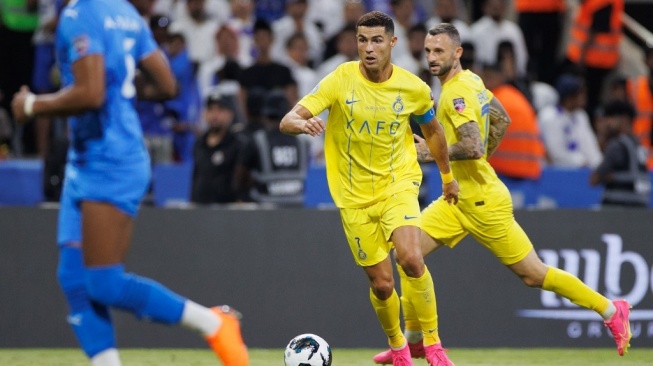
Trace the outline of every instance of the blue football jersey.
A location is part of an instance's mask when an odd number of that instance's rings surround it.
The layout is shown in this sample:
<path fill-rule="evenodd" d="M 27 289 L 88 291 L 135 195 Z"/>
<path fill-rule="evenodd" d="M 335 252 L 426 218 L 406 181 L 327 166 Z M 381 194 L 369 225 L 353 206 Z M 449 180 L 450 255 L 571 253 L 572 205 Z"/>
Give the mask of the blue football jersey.
<path fill-rule="evenodd" d="M 71 143 L 68 158 L 70 163 L 96 163 L 119 164 L 142 161 L 149 158 L 143 141 L 141 127 L 134 106 L 136 91 L 133 81 L 138 62 L 156 50 L 157 46 L 148 27 L 133 6 L 127 0 L 72 0 L 62 11 L 57 31 L 56 49 L 63 87 L 69 86 L 75 82 L 71 66 L 78 60 L 89 55 L 102 55 L 104 59 L 105 87 L 105 101 L 99 109 L 89 111 L 73 116 L 69 120 Z"/>

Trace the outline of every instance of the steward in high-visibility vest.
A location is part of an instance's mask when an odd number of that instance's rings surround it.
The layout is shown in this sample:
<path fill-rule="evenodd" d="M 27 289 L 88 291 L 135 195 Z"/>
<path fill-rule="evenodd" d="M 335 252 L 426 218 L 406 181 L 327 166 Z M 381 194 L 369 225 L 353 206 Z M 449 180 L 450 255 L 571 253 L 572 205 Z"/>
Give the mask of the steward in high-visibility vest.
<path fill-rule="evenodd" d="M 524 179 L 539 179 L 542 172 L 542 163 L 546 157 L 545 148 L 540 133 L 536 113 L 524 95 L 514 86 L 504 81 L 498 85 L 492 85 L 497 82 L 490 79 L 492 73 L 500 73 L 494 77 L 504 78 L 500 70 L 495 70 L 491 67 L 485 67 L 483 74 L 487 86 L 491 86 L 491 90 L 494 95 L 503 105 L 511 120 L 510 124 L 500 144 L 488 161 L 498 174 L 513 178 Z"/>
<path fill-rule="evenodd" d="M 515 8 L 519 13 L 530 12 L 559 12 L 564 11 L 565 7 L 565 0 L 515 0 Z"/>
<path fill-rule="evenodd" d="M 567 56 L 573 63 L 596 68 L 609 69 L 615 67 L 619 60 L 619 46 L 622 35 L 622 25 L 624 6 L 624 0 L 584 0 L 579 8 L 571 28 L 569 43 L 567 49 Z M 598 17 L 609 16 L 609 27 L 605 28 L 596 26 L 594 20 Z"/>

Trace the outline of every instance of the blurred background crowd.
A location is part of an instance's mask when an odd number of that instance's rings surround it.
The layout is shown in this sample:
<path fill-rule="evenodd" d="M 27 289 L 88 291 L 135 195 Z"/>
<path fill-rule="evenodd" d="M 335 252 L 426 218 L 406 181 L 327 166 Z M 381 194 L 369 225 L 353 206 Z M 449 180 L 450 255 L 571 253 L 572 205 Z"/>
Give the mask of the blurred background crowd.
<path fill-rule="evenodd" d="M 280 119 L 296 102 L 341 63 L 358 59 L 355 23 L 367 11 L 380 10 L 393 16 L 398 43 L 393 50 L 393 63 L 419 75 L 432 89 L 436 102 L 440 88 L 439 81 L 428 73 L 422 43 L 429 28 L 443 21 L 455 24 L 463 42 L 462 66 L 477 73 L 506 108 L 513 121 L 500 147 L 490 161 L 500 175 L 509 179 L 538 180 L 546 166 L 592 169 L 590 184 L 606 184 L 603 178 L 615 169 L 646 177 L 653 166 L 652 139 L 653 91 L 653 2 L 640 0 L 182 0 L 129 0 L 149 25 L 158 44 L 167 55 L 180 87 L 179 97 L 165 102 L 135 101 L 153 164 L 180 163 L 193 164 L 191 201 L 199 203 L 275 202 L 300 204 L 307 166 L 323 164 L 322 139 L 286 136 L 277 132 Z M 54 39 L 58 16 L 68 0 L 0 0 L 0 159 L 40 159 L 44 160 L 46 198 L 57 200 L 67 146 L 65 118 L 39 117 L 22 126 L 13 122 L 10 105 L 13 94 L 24 84 L 38 94 L 56 91 L 59 84 L 54 55 Z"/>

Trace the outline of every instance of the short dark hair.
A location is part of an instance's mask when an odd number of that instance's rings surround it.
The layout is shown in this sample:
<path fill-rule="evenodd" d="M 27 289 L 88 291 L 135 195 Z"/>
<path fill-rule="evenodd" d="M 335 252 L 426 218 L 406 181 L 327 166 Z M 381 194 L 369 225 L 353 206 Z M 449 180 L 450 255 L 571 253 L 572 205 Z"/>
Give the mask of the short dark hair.
<path fill-rule="evenodd" d="M 436 25 L 429 29 L 428 34 L 434 36 L 441 34 L 445 34 L 449 36 L 449 38 L 453 41 L 456 46 L 461 46 L 461 41 L 459 33 L 457 29 L 452 24 L 448 23 L 441 23 Z"/>
<path fill-rule="evenodd" d="M 253 27 L 253 31 L 256 32 L 262 30 L 271 33 L 273 32 L 272 28 L 269 22 L 264 19 L 256 19 L 256 20 Z"/>
<path fill-rule="evenodd" d="M 362 26 L 367 27 L 384 27 L 386 33 L 394 36 L 394 23 L 390 16 L 382 12 L 378 11 L 371 11 L 362 16 L 358 21 L 356 25 L 356 29 Z"/>
<path fill-rule="evenodd" d="M 217 92 L 213 92 L 207 96 L 205 106 L 206 104 L 206 108 L 214 107 L 214 106 L 230 110 L 233 112 L 235 108 L 233 101 Z"/>
<path fill-rule="evenodd" d="M 624 101 L 616 100 L 608 103 L 604 106 L 603 111 L 603 116 L 607 117 L 616 116 L 624 116 L 628 117 L 629 121 L 631 121 L 636 117 L 636 112 L 634 108 L 630 103 Z"/>

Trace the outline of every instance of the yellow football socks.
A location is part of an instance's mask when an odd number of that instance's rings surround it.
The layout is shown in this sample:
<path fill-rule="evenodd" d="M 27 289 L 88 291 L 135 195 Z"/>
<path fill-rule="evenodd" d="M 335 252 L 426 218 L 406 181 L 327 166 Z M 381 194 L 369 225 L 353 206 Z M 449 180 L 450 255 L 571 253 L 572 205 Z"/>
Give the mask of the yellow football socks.
<path fill-rule="evenodd" d="M 400 349 L 405 345 L 406 341 L 400 326 L 400 300 L 395 290 L 388 299 L 384 300 L 379 299 L 370 288 L 370 300 L 385 333 L 388 336 L 390 347 L 394 349 Z"/>
<path fill-rule="evenodd" d="M 585 308 L 593 310 L 600 314 L 604 314 L 610 305 L 610 301 L 608 299 L 592 289 L 576 277 L 565 271 L 554 267 L 549 267 L 544 279 L 542 287 L 545 290 L 551 291 L 570 300 L 573 303 Z"/>
<path fill-rule="evenodd" d="M 408 277 L 400 266 L 397 266 L 400 278 L 402 289 L 402 298 L 405 298 L 404 304 L 409 301 L 416 315 L 407 314 L 407 309 L 410 313 L 410 306 L 404 308 L 404 314 L 406 321 L 406 329 L 409 330 L 415 326 L 414 319 L 418 318 L 424 337 L 423 341 L 425 346 L 429 346 L 440 342 L 438 331 L 437 310 L 436 299 L 432 277 L 427 267 L 425 267 L 425 272 L 421 277 L 417 278 Z"/>
<path fill-rule="evenodd" d="M 403 317 L 405 324 L 405 335 L 408 342 L 413 343 L 421 342 L 423 338 L 421 325 L 419 321 L 414 307 L 404 292 L 408 285 L 406 283 L 407 277 L 404 271 L 398 265 L 398 269 L 400 281 L 400 288 L 402 289 L 401 302 Z"/>

